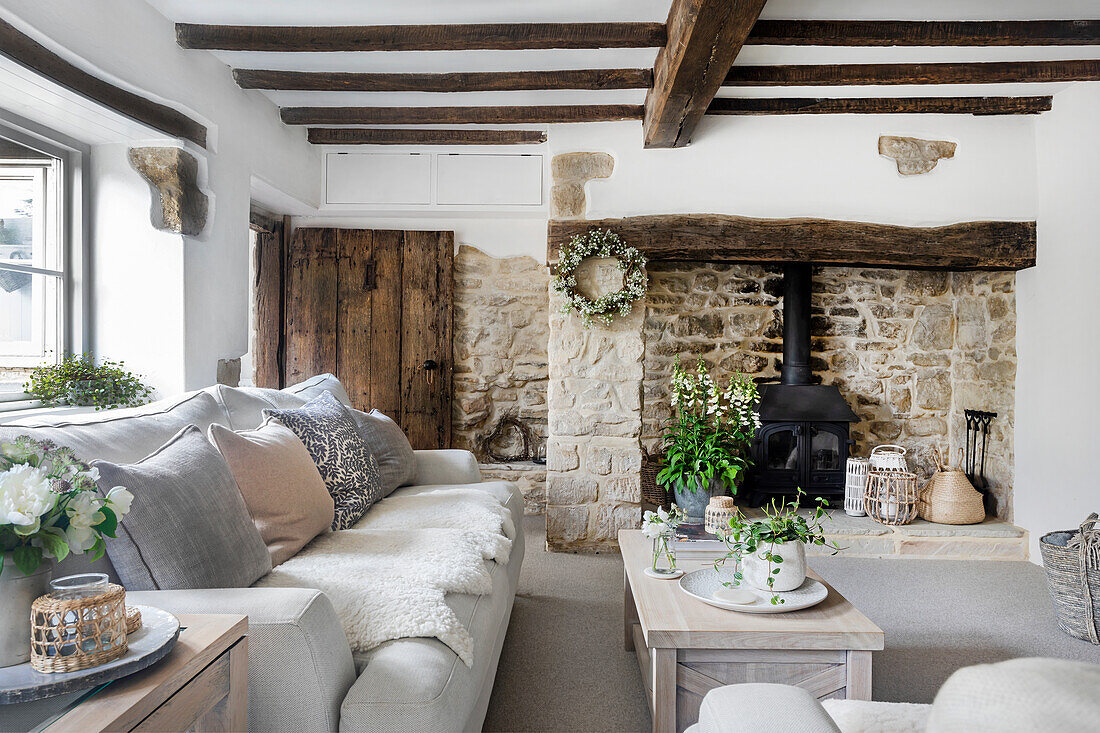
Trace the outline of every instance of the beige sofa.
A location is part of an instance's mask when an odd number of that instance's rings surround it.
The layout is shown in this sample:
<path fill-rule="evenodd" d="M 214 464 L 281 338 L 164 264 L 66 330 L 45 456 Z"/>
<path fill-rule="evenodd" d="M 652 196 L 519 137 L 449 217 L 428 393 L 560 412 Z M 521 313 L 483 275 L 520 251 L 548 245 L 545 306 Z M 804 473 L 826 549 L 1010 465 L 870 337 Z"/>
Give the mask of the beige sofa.
<path fill-rule="evenodd" d="M 493 592 L 487 596 L 447 595 L 447 603 L 466 624 L 474 641 L 474 665 L 467 668 L 447 646 L 433 638 L 396 639 L 362 654 L 353 655 L 330 601 L 320 592 L 308 589 L 250 588 L 133 592 L 129 600 L 179 613 L 241 613 L 249 616 L 249 728 L 256 731 L 452 731 L 481 729 L 513 603 L 524 553 L 523 532 L 516 532 L 508 564 L 486 563 L 493 581 Z M 214 422 L 236 430 L 257 427 L 263 409 L 297 407 L 326 389 L 347 405 L 347 393 L 335 377 L 326 373 L 281 391 L 217 386 L 137 408 L 84 415 L 65 415 L 55 420 L 40 415 L 0 425 L 0 441 L 24 434 L 71 446 L 81 458 L 133 463 L 153 451 L 190 423 L 205 431 Z M 482 482 L 475 457 L 465 450 L 416 451 L 417 485 L 460 485 L 499 491 L 501 482 Z M 82 556 L 61 562 L 54 575 L 96 570 L 115 576 L 107 557 L 90 567 Z M 522 527 L 523 499 L 515 486 L 508 484 L 513 525 Z M 5 721 L 15 721 L 17 710 L 3 709 Z M 414 492 L 418 488 L 409 485 L 396 492 Z"/>

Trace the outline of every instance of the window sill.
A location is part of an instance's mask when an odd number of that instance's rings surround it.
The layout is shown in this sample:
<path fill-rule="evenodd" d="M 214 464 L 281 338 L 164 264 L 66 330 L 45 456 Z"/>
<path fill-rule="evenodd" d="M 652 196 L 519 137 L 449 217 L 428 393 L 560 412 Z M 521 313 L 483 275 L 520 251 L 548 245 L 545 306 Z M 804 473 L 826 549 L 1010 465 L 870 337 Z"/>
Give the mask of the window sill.
<path fill-rule="evenodd" d="M 50 407 L 38 406 L 29 406 L 22 409 L 16 409 L 0 412 L 0 425 L 16 423 L 28 419 L 39 418 L 49 422 L 65 416 L 87 414 L 96 412 L 94 407 L 65 406 L 54 406 Z"/>

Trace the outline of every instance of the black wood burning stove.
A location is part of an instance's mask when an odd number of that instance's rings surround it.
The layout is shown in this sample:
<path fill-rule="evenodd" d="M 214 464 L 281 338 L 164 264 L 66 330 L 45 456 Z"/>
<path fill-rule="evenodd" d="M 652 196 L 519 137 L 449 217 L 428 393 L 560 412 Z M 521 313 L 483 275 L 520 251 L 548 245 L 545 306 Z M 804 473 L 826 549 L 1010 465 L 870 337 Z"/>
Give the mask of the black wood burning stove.
<path fill-rule="evenodd" d="M 758 429 L 752 449 L 753 466 L 748 473 L 746 487 L 750 503 L 757 506 L 772 495 L 792 495 L 798 487 L 811 496 L 842 497 L 844 493 L 846 462 L 852 442 L 849 437 L 850 423 L 859 420 L 834 385 L 813 385 L 810 363 L 810 328 L 811 264 L 791 264 L 784 267 L 784 299 L 783 360 L 780 383 L 762 385 L 759 409 L 762 426 Z"/>

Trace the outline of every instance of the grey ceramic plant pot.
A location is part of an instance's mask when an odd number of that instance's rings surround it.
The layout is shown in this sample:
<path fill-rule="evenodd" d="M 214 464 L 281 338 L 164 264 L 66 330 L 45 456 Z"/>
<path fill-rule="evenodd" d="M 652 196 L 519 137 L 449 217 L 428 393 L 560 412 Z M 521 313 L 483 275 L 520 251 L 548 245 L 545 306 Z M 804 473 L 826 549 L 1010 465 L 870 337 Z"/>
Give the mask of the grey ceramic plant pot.
<path fill-rule="evenodd" d="M 5 552 L 3 570 L 0 574 L 0 668 L 24 663 L 30 661 L 30 619 L 33 600 L 48 592 L 53 566 L 53 562 L 43 562 L 35 573 L 27 577 L 15 566 L 11 552 Z"/>
<path fill-rule="evenodd" d="M 687 515 L 689 522 L 700 523 L 704 522 L 705 512 L 711 497 L 726 495 L 728 486 L 720 479 L 716 478 L 710 481 L 708 487 L 702 488 L 698 479 L 694 479 L 689 486 L 686 482 L 677 481 L 673 490 L 674 501 Z"/>

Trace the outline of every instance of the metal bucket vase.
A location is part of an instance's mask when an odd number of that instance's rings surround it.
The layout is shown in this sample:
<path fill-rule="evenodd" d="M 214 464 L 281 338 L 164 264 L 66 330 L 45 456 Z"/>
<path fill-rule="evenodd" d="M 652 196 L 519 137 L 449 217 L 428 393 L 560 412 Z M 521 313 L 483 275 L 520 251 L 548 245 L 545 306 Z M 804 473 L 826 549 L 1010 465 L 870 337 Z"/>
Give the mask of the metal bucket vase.
<path fill-rule="evenodd" d="M 674 487 L 673 493 L 675 504 L 681 508 L 687 515 L 689 523 L 704 523 L 706 509 L 712 497 L 726 495 L 728 486 L 721 479 L 715 478 L 710 481 L 708 487 L 703 488 L 698 479 L 693 479 L 690 485 L 682 481 L 677 481 Z"/>
<path fill-rule="evenodd" d="M 4 554 L 3 570 L 0 574 L 0 668 L 29 662 L 31 654 L 30 642 L 31 610 L 34 600 L 48 592 L 53 566 L 52 562 L 43 562 L 31 576 L 25 576 L 15 565 L 10 551 Z"/>

